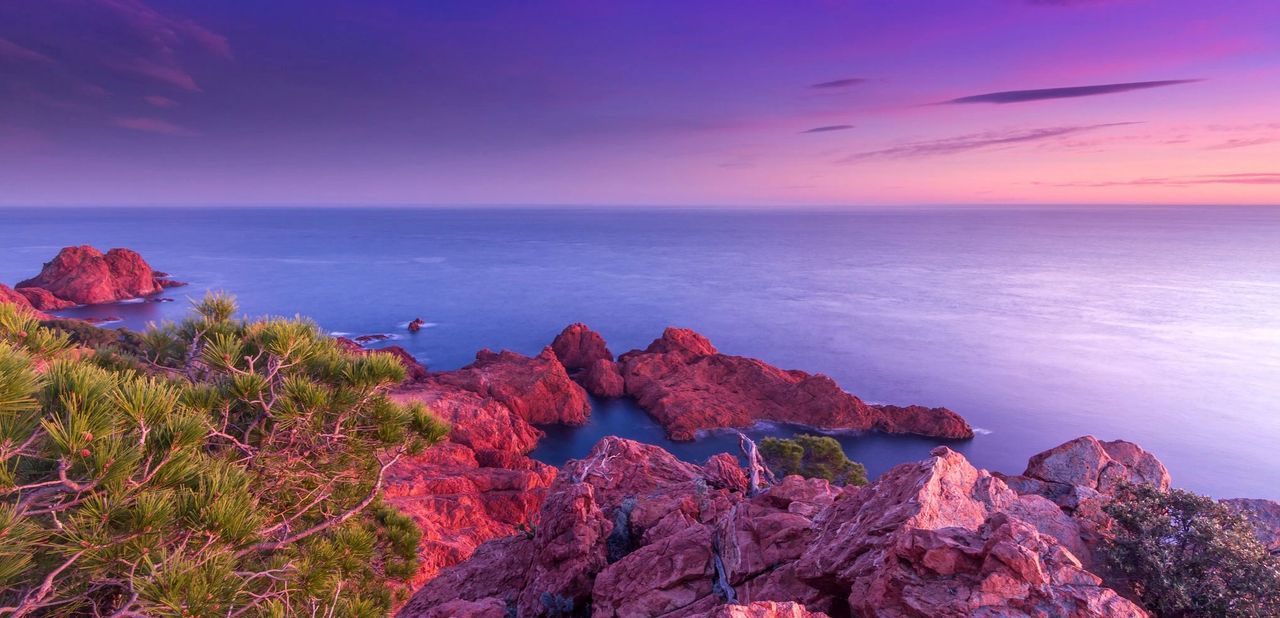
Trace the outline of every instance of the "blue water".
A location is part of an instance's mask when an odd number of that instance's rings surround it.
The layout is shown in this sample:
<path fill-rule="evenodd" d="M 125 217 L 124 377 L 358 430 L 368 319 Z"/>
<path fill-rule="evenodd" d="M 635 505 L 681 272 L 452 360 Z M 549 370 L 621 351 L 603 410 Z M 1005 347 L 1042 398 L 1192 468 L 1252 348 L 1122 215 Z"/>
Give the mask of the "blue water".
<path fill-rule="evenodd" d="M 99 306 L 78 313 L 121 317 L 129 327 L 182 316 L 186 298 L 214 288 L 234 292 L 247 314 L 308 314 L 329 331 L 358 334 L 386 332 L 436 370 L 462 366 L 482 346 L 536 353 L 567 323 L 583 320 L 604 334 L 615 353 L 645 345 L 669 324 L 696 328 L 726 352 L 758 357 L 783 367 L 826 373 L 867 401 L 947 405 L 987 432 L 959 446 L 977 465 L 1017 473 L 1031 454 L 1081 434 L 1130 439 L 1153 451 L 1171 468 L 1176 484 L 1213 495 L 1280 498 L 1274 455 L 1280 431 L 1280 208 L 1070 208 L 1037 207 L 867 210 L 824 212 L 602 209 L 13 209 L 0 211 L 0 280 L 11 284 L 32 274 L 64 244 L 138 249 L 154 266 L 194 285 L 169 292 L 179 303 Z M 579 430 L 554 429 L 535 455 L 552 462 L 583 454 L 600 435 L 615 433 L 666 444 L 652 421 L 623 401 L 599 406 L 591 425 Z M 933 441 L 847 435 L 841 441 L 874 473 L 927 452 Z M 700 443 L 669 446 L 695 460 L 736 442 L 722 435 Z M 432 325 L 414 336 L 403 332 L 402 324 L 419 315 Z M 787 433 L 786 428 L 762 428 L 755 433 Z"/>

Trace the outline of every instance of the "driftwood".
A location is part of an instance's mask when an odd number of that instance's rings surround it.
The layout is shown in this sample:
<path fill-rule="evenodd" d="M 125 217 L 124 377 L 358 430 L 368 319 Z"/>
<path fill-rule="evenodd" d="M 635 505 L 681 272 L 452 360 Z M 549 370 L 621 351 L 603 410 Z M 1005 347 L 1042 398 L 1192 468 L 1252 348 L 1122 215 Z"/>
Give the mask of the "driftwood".
<path fill-rule="evenodd" d="M 737 432 L 740 440 L 740 447 L 747 461 L 749 486 L 748 487 L 748 496 L 754 496 L 762 490 L 762 480 L 770 484 L 776 483 L 776 479 L 759 453 L 756 443 L 741 432 Z"/>

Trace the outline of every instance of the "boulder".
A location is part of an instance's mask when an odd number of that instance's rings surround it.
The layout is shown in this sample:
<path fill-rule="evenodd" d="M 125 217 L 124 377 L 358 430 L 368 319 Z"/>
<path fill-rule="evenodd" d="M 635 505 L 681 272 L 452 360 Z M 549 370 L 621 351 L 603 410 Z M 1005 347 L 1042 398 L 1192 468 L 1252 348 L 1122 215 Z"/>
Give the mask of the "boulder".
<path fill-rule="evenodd" d="M 422 615 L 426 618 L 509 618 L 507 610 L 507 604 L 498 598 L 489 597 L 478 601 L 454 600 L 426 610 Z"/>
<path fill-rule="evenodd" d="M 568 326 L 554 339 L 551 346 L 555 355 L 565 368 L 571 371 L 587 368 L 597 361 L 601 360 L 612 361 L 614 357 L 607 347 L 604 338 L 583 323 L 576 323 Z"/>
<path fill-rule="evenodd" d="M 40 274 L 33 278 L 20 282 L 16 288 L 39 288 L 48 291 L 56 298 L 76 304 L 101 304 L 147 296 L 160 292 L 163 287 L 151 268 L 139 254 L 127 249 L 112 249 L 105 254 L 90 246 L 63 248 L 53 260 L 45 264 Z"/>
<path fill-rule="evenodd" d="M 1083 436 L 1037 454 L 1029 460 L 1026 470 L 1019 476 L 1001 477 L 1019 493 L 1041 495 L 1071 511 L 1110 495 L 1120 483 L 1149 484 L 1166 491 L 1171 485 L 1171 478 L 1166 468 L 1155 456 L 1132 443 L 1120 440 L 1104 442 L 1092 436 Z"/>
<path fill-rule="evenodd" d="M 617 365 L 614 361 L 605 359 L 598 359 L 574 376 L 589 393 L 598 397 L 611 398 L 617 398 L 625 395 L 625 383 Z"/>
<path fill-rule="evenodd" d="M 621 356 L 618 362 L 626 393 L 634 397 L 641 407 L 661 423 L 673 440 L 692 440 L 699 430 L 729 427 L 745 427 L 762 420 L 785 422 L 826 429 L 876 430 L 892 433 L 911 433 L 949 439 L 972 438 L 972 429 L 958 414 L 944 408 L 871 406 L 839 388 L 829 377 L 779 369 L 756 359 L 720 354 L 706 338 L 688 329 L 669 328 L 643 351 L 631 351 Z"/>
<path fill-rule="evenodd" d="M 407 330 L 412 333 L 419 332 L 426 323 L 422 318 L 416 318 L 408 323 Z"/>
<path fill-rule="evenodd" d="M 595 575 L 606 566 L 606 541 L 613 527 L 596 502 L 592 486 L 588 484 L 569 484 L 552 493 L 543 505 L 533 543 L 535 550 L 517 606 L 519 615 L 543 615 L 557 607 L 577 608 L 586 606 L 590 601 Z"/>

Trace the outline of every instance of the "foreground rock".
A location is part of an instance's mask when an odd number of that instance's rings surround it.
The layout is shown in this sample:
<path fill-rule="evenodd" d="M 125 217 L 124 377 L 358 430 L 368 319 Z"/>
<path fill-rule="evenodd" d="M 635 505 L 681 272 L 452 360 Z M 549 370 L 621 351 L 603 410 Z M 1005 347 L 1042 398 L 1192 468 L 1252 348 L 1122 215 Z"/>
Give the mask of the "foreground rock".
<path fill-rule="evenodd" d="M 105 254 L 88 245 L 63 248 L 53 260 L 45 264 L 40 274 L 17 284 L 16 289 L 35 288 L 48 292 L 53 298 L 39 302 L 53 304 L 59 301 L 76 305 L 107 303 L 153 295 L 165 288 L 180 284 L 157 275 L 140 255 L 128 249 L 112 249 Z"/>
<path fill-rule="evenodd" d="M 788 477 L 756 496 L 745 496 L 736 480 L 743 475 L 725 470 L 736 460 L 723 455 L 701 467 L 684 463 L 659 448 L 612 437 L 603 439 L 584 460 L 568 462 L 554 481 L 538 514 L 536 533 L 496 539 L 479 547 L 472 559 L 447 569 L 416 593 L 400 617 L 436 616 L 440 607 L 496 612 L 499 607 L 518 617 L 562 615 L 589 610 L 592 616 L 993 616 L 1142 617 L 1147 613 L 1113 591 L 1083 565 L 1071 547 L 1081 545 L 1080 530 L 1072 516 L 1040 494 L 1021 494 L 952 450 L 939 446 L 928 460 L 898 466 L 867 487 L 837 488 L 822 481 Z M 1148 474 L 1146 458 L 1139 456 L 1135 467 L 1114 472 L 1132 476 Z"/>
<path fill-rule="evenodd" d="M 618 358 L 626 392 L 663 425 L 673 440 L 692 440 L 697 431 L 725 427 L 745 427 L 762 420 L 792 423 L 827 429 L 875 430 L 890 433 L 908 433 L 948 439 L 972 438 L 972 428 L 957 414 L 945 408 L 871 406 L 843 390 L 829 377 L 779 369 L 756 359 L 720 354 L 707 339 L 688 329 L 669 328 L 644 351 L 631 351 Z"/>
<path fill-rule="evenodd" d="M 428 373 L 404 384 L 391 395 L 395 401 L 423 403 L 452 426 L 449 443 L 433 447 L 417 457 L 402 460 L 390 469 L 385 500 L 410 515 L 425 532 L 420 547 L 422 562 L 415 584 L 435 576 L 439 570 L 469 558 L 480 543 L 531 528 L 557 470 L 526 457 L 543 434 L 533 423 L 582 423 L 590 410 L 584 390 L 571 381 L 549 349 L 534 358 L 508 352 L 479 352 L 476 362 L 456 371 Z M 457 613 L 431 615 L 486 616 L 493 604 L 446 605 Z M 558 573 L 547 571 L 543 577 L 559 577 Z"/>
<path fill-rule="evenodd" d="M 386 346 L 375 349 L 367 349 L 355 340 L 344 337 L 335 337 L 335 341 L 348 352 L 363 354 L 377 352 L 389 354 L 398 359 L 405 370 L 406 381 L 416 381 L 424 379 L 429 375 L 427 368 L 405 349 L 399 346 Z"/>

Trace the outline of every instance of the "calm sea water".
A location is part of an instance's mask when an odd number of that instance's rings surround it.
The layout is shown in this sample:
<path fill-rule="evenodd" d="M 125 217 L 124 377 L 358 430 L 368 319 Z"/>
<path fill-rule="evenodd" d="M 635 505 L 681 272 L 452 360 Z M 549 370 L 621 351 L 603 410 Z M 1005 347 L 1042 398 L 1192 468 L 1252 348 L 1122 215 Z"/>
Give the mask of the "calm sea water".
<path fill-rule="evenodd" d="M 483 346 L 535 354 L 569 322 L 584 321 L 604 334 L 615 353 L 646 345 L 668 325 L 692 326 L 726 352 L 758 357 L 783 367 L 825 373 L 868 401 L 947 405 L 984 431 L 971 442 L 954 445 L 982 467 L 1019 473 L 1030 454 L 1083 434 L 1134 440 L 1163 458 L 1180 486 L 1215 495 L 1280 498 L 1275 452 L 1280 436 L 1280 208 L 1039 208 L 866 210 L 827 212 L 589 209 L 0 209 L 0 280 L 11 284 L 32 274 L 63 245 L 126 246 L 140 251 L 155 267 L 193 284 L 170 293 L 179 303 L 97 306 L 77 313 L 121 317 L 128 327 L 182 316 L 186 298 L 214 288 L 234 292 L 247 314 L 305 314 L 330 331 L 355 334 L 395 333 L 404 346 L 436 370 L 462 366 Z M 553 430 L 535 455 L 554 464 L 584 454 L 600 436 L 614 433 L 662 444 L 692 460 L 737 445 L 732 436 L 714 435 L 693 444 L 671 445 L 644 414 L 625 402 L 600 403 L 589 427 Z M 848 452 L 875 473 L 927 453 L 933 441 L 879 436 L 841 436 Z M 432 324 L 415 336 L 404 332 L 403 324 L 419 315 Z M 787 427 L 761 427 L 754 434 L 789 434 Z"/>

